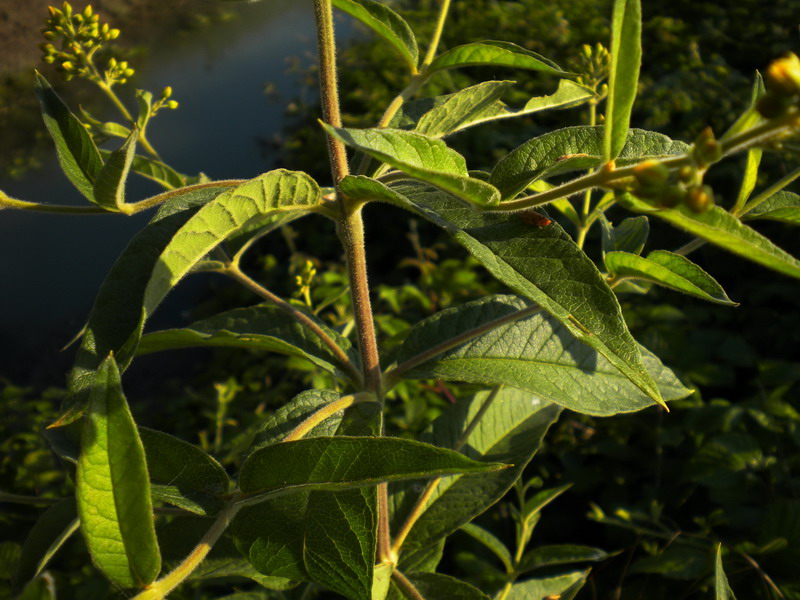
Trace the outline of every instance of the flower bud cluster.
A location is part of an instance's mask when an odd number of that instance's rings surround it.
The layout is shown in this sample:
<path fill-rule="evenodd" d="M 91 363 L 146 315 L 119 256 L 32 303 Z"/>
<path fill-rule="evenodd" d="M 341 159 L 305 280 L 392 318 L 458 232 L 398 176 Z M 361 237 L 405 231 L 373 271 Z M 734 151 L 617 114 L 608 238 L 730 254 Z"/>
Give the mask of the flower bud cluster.
<path fill-rule="evenodd" d="M 599 92 L 602 97 L 607 94 L 607 86 L 605 85 L 598 89 L 601 83 L 607 79 L 610 68 L 610 53 L 602 44 L 597 43 L 594 47 L 585 43 L 581 48 L 581 51 L 577 59 L 575 69 L 579 74 L 576 81 L 581 84 Z"/>
<path fill-rule="evenodd" d="M 676 171 L 672 171 L 661 163 L 655 160 L 648 160 L 641 163 L 634 168 L 635 187 L 632 191 L 637 196 L 654 201 L 657 206 L 663 208 L 674 208 L 682 204 L 686 206 L 695 213 L 702 213 L 714 206 L 714 198 L 712 189 L 708 186 L 702 184 L 702 176 L 703 170 L 693 166 L 685 165 Z"/>
<path fill-rule="evenodd" d="M 772 62 L 766 70 L 766 94 L 758 100 L 756 107 L 760 114 L 767 119 L 775 118 L 784 114 L 793 106 L 797 106 L 800 102 L 800 58 L 795 54 L 790 52 L 785 56 Z"/>
<path fill-rule="evenodd" d="M 49 7 L 50 15 L 42 32 L 46 42 L 40 45 L 44 61 L 49 64 L 54 64 L 56 69 L 61 72 L 67 81 L 76 76 L 91 77 L 95 75 L 91 60 L 93 55 L 104 43 L 116 39 L 120 33 L 119 29 L 112 28 L 106 23 L 100 23 L 99 15 L 94 12 L 90 4 L 82 11 L 74 11 L 69 2 L 64 2 L 61 9 Z M 125 81 L 134 72 L 126 66 L 122 69 L 114 71 L 115 76 L 121 74 Z M 113 84 L 120 81 L 106 73 L 107 83 Z"/>
<path fill-rule="evenodd" d="M 151 116 L 155 116 L 158 111 L 162 108 L 171 109 L 177 109 L 179 105 L 178 101 L 171 99 L 173 91 L 171 86 L 166 86 L 162 91 L 159 99 L 153 103 L 152 107 Z"/>

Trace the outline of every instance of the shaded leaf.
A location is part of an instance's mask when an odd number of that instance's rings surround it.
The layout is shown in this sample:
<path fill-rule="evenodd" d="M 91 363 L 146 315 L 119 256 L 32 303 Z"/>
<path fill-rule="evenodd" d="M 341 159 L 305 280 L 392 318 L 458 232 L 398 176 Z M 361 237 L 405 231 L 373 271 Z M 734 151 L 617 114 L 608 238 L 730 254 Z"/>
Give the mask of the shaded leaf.
<path fill-rule="evenodd" d="M 400 568 L 404 571 L 415 571 L 429 556 L 432 545 L 455 531 L 497 502 L 510 488 L 538 449 L 544 434 L 560 413 L 561 408 L 545 402 L 529 393 L 511 388 L 503 388 L 497 394 L 468 438 L 462 452 L 473 459 L 511 464 L 511 468 L 479 475 L 465 475 L 443 478 L 438 485 L 435 493 L 403 544 L 400 554 Z M 442 447 L 453 447 L 489 396 L 489 392 L 482 392 L 452 406 L 435 421 L 422 438 Z M 392 485 L 392 530 L 396 531 L 407 517 L 423 486 L 411 484 Z"/>
<path fill-rule="evenodd" d="M 539 491 L 532 497 L 527 500 L 521 510 L 521 517 L 525 520 L 529 520 L 535 515 L 539 514 L 542 509 L 571 487 L 571 484 L 561 486 Z"/>
<path fill-rule="evenodd" d="M 448 575 L 433 573 L 425 573 L 416 572 L 407 574 L 407 577 L 424 598 L 431 600 L 443 599 L 452 600 L 489 600 L 488 596 L 473 586 Z M 408 598 L 413 600 L 411 596 L 404 594 L 402 587 L 396 586 L 403 598 Z"/>
<path fill-rule="evenodd" d="M 636 98 L 642 50 L 641 45 L 641 31 L 642 21 L 640 0 L 615 0 L 613 8 L 612 33 L 610 52 L 610 64 L 603 150 L 603 163 L 617 158 L 625 145 L 633 103 Z"/>
<path fill-rule="evenodd" d="M 605 560 L 609 555 L 601 549 L 587 546 L 575 545 L 550 545 L 536 548 L 524 554 L 516 571 L 521 574 L 543 567 L 581 562 L 595 562 Z"/>
<path fill-rule="evenodd" d="M 35 91 L 40 103 L 44 122 L 55 144 L 59 163 L 63 171 L 72 184 L 90 201 L 95 202 L 93 189 L 94 181 L 103 164 L 99 152 L 90 135 L 78 118 L 72 114 L 44 77 L 37 72 L 35 78 Z"/>
<path fill-rule="evenodd" d="M 94 185 L 94 201 L 100 206 L 110 211 L 121 212 L 125 203 L 125 185 L 135 154 L 136 144 L 140 129 L 134 127 L 121 147 L 109 154 L 106 161 L 101 170 L 97 173 Z"/>
<path fill-rule="evenodd" d="M 534 138 L 516 148 L 500 161 L 492 171 L 490 182 L 499 189 L 504 200 L 512 197 L 536 180 L 572 172 L 596 168 L 603 164 L 603 126 L 573 126 L 553 131 Z M 637 129 L 627 130 L 624 144 L 616 159 L 617 167 L 648 159 L 654 159 L 686 153 L 689 145 L 655 132 Z"/>
<path fill-rule="evenodd" d="M 434 73 L 440 70 L 476 66 L 498 66 L 528 69 L 561 76 L 570 75 L 553 62 L 546 58 L 510 42 L 489 40 L 461 45 L 444 52 L 435 59 L 428 68 L 428 73 Z"/>
<path fill-rule="evenodd" d="M 626 193 L 617 197 L 620 204 L 631 210 L 656 216 L 679 228 L 742 257 L 789 276 L 800 277 L 800 261 L 779 248 L 767 238 L 744 224 L 734 216 L 717 205 L 702 213 L 694 213 L 688 207 L 682 206 L 672 209 L 656 209 L 644 201 Z"/>
<path fill-rule="evenodd" d="M 328 346 L 321 342 L 320 338 L 301 323 L 287 316 L 286 312 L 271 304 L 262 304 L 251 307 L 236 309 L 196 322 L 185 328 L 159 331 L 143 335 L 136 354 L 145 354 L 172 349 L 209 346 L 236 347 L 255 350 L 264 350 L 307 359 L 319 367 L 334 373 L 345 374 L 338 359 Z M 312 320 L 349 355 L 356 365 L 358 360 L 349 340 L 328 327 L 311 314 L 307 316 Z"/>
<path fill-rule="evenodd" d="M 415 37 L 411 29 L 404 19 L 390 8 L 374 0 L 333 0 L 334 6 L 362 22 L 385 40 L 401 55 L 412 71 L 416 72 L 418 60 L 418 49 Z"/>
<path fill-rule="evenodd" d="M 61 501 L 47 509 L 39 518 L 25 540 L 13 580 L 14 588 L 17 592 L 30 581 L 36 577 L 46 568 L 47 564 L 52 557 L 79 527 L 76 505 L 74 498 L 69 498 Z"/>
<path fill-rule="evenodd" d="M 389 129 L 339 129 L 323 124 L 327 132 L 347 145 L 357 149 L 395 168 L 411 177 L 431 184 L 470 204 L 481 206 L 493 206 L 499 203 L 500 197 L 498 191 L 491 185 L 483 181 L 469 177 L 464 158 L 446 145 L 443 141 L 414 132 Z"/>
<path fill-rule="evenodd" d="M 531 314 L 532 303 L 517 296 L 489 296 L 437 314 L 412 327 L 399 351 L 397 360 L 401 362 L 422 355 L 431 348 L 466 331 L 479 331 L 493 325 L 500 325 L 414 367 L 405 377 L 464 381 L 488 385 L 505 384 L 526 390 L 542 400 L 555 403 L 582 413 L 602 415 L 636 411 L 651 405 L 653 401 L 601 355 L 591 348 L 578 342 L 568 331 L 553 318 L 539 313 Z M 667 401 L 682 398 L 690 393 L 656 357 L 644 348 L 640 348 L 645 366 Z"/>
<path fill-rule="evenodd" d="M 702 576 L 706 569 L 708 561 L 706 552 L 693 547 L 674 544 L 657 554 L 639 559 L 632 564 L 630 569 L 630 573 L 643 573 L 658 574 L 671 579 L 688 580 Z"/>
<path fill-rule="evenodd" d="M 764 219 L 772 220 L 792 224 L 800 224 L 800 196 L 792 192 L 783 190 L 775 194 L 746 213 L 742 218 L 743 220 Z"/>
<path fill-rule="evenodd" d="M 728 582 L 728 580 L 723 568 L 722 553 L 722 543 L 718 544 L 715 559 L 714 578 L 715 600 L 737 600 Z"/>
<path fill-rule="evenodd" d="M 616 297 L 594 264 L 557 223 L 544 227 L 529 227 L 515 215 L 472 211 L 450 197 L 425 186 L 415 185 L 400 185 L 389 187 L 364 177 L 349 177 L 341 182 L 345 194 L 385 200 L 419 215 L 444 229 L 490 271 L 492 275 L 515 291 L 531 299 L 561 322 L 572 335 L 599 352 L 638 387 L 657 402 L 663 402 L 658 389 L 644 365 L 637 345 L 627 328 Z"/>
<path fill-rule="evenodd" d="M 511 553 L 502 541 L 498 539 L 495 535 L 481 527 L 473 523 L 467 523 L 461 527 L 461 531 L 466 533 L 481 543 L 495 554 L 501 561 L 508 572 L 512 572 L 514 568 Z"/>
<path fill-rule="evenodd" d="M 647 281 L 706 300 L 729 306 L 737 306 L 738 304 L 730 300 L 719 283 L 700 267 L 684 256 L 661 250 L 657 250 L 650 253 L 646 258 L 625 252 L 608 252 L 605 257 L 605 263 L 611 274 L 617 277 L 640 279 Z"/>
<path fill-rule="evenodd" d="M 603 255 L 609 252 L 620 251 L 640 255 L 649 235 L 649 222 L 647 216 L 630 217 L 622 220 L 617 226 L 613 226 L 602 212 L 600 218 L 602 228 L 602 235 L 601 239 Z"/>
<path fill-rule="evenodd" d="M 119 372 L 112 356 L 99 366 L 91 394 L 89 410 L 83 426 L 81 448 L 76 477 L 76 496 L 82 531 L 94 563 L 110 580 L 123 587 L 141 587 L 153 582 L 160 572 L 161 561 L 155 533 L 148 475 L 143 446 L 120 386 Z"/>
<path fill-rule="evenodd" d="M 224 504 L 222 497 L 228 490 L 230 481 L 224 468 L 213 458 L 195 446 L 168 434 L 147 428 L 138 428 L 146 456 L 150 480 L 153 485 L 153 497 L 164 501 L 198 514 L 215 514 Z"/>

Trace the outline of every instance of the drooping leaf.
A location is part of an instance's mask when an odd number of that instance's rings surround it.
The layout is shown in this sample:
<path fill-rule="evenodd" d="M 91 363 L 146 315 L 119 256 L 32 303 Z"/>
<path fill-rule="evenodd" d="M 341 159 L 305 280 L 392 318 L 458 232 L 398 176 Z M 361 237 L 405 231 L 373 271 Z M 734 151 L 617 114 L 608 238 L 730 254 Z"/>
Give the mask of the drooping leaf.
<path fill-rule="evenodd" d="M 800 196 L 792 192 L 782 190 L 747 212 L 742 218 L 743 220 L 766 219 L 792 224 L 800 224 Z"/>
<path fill-rule="evenodd" d="M 719 206 L 714 206 L 702 213 L 695 213 L 683 205 L 673 209 L 656 209 L 644 201 L 629 194 L 623 194 L 617 197 L 620 204 L 631 210 L 656 216 L 679 228 L 742 257 L 789 276 L 800 277 L 800 261 L 779 248 L 767 238 L 744 224 L 734 216 Z"/>
<path fill-rule="evenodd" d="M 473 523 L 467 523 L 461 527 L 461 531 L 466 533 L 492 551 L 501 561 L 508 572 L 512 572 L 514 568 L 511 553 L 504 543 L 493 534 L 487 530 Z"/>
<path fill-rule="evenodd" d="M 410 532 L 401 549 L 399 568 L 405 572 L 412 572 L 428 558 L 432 546 L 470 521 L 494 504 L 508 491 L 538 449 L 544 434 L 560 413 L 560 407 L 545 402 L 530 393 L 511 388 L 503 388 L 497 394 L 468 438 L 462 450 L 468 457 L 483 461 L 498 461 L 514 466 L 504 470 L 478 475 L 465 475 L 443 478 L 423 513 Z M 442 447 L 453 447 L 489 396 L 489 392 L 482 392 L 469 399 L 461 400 L 438 418 L 422 438 Z M 410 484 L 392 484 L 391 506 L 392 531 L 397 531 L 416 502 L 422 486 Z"/>
<path fill-rule="evenodd" d="M 239 476 L 239 487 L 244 494 L 251 497 L 276 491 L 307 488 L 335 490 L 369 485 L 384 481 L 420 478 L 462 473 L 489 472 L 504 468 L 500 463 L 480 463 L 453 451 L 412 440 L 383 437 L 379 438 L 340 436 L 303 439 L 266 446 L 251 454 L 242 465 Z"/>
<path fill-rule="evenodd" d="M 726 575 L 724 571 L 722 557 L 722 544 L 720 543 L 717 547 L 715 558 L 714 580 L 715 600 L 737 600 L 730 586 Z"/>
<path fill-rule="evenodd" d="M 701 268 L 686 257 L 663 250 L 657 250 L 650 253 L 646 258 L 625 252 L 610 252 L 605 255 L 605 263 L 611 274 L 617 277 L 631 278 L 649 281 L 662 286 L 716 303 L 731 306 L 739 305 L 730 300 L 719 283 Z"/>
<path fill-rule="evenodd" d="M 223 467 L 213 458 L 195 446 L 168 434 L 147 428 L 140 428 L 139 432 L 145 452 L 150 480 L 153 485 L 153 497 L 159 499 L 194 513 L 204 515 L 216 513 L 224 504 L 222 497 L 228 490 L 229 479 Z"/>
<path fill-rule="evenodd" d="M 575 107 L 596 96 L 593 91 L 569 80 L 561 79 L 557 91 L 548 96 L 532 97 L 521 109 L 513 109 L 498 99 L 515 82 L 509 81 L 487 81 L 469 87 L 455 93 L 432 98 L 421 99 L 405 103 L 393 120 L 390 126 L 402 129 L 412 129 L 432 137 L 443 137 L 476 125 L 498 120 L 519 117 L 550 109 L 563 109 Z"/>
<path fill-rule="evenodd" d="M 327 345 L 321 342 L 319 337 L 301 323 L 287 316 L 284 311 L 272 304 L 261 304 L 252 307 L 235 309 L 195 323 L 185 328 L 159 331 L 144 335 L 137 350 L 138 355 L 172 349 L 207 346 L 222 346 L 264 350 L 304 358 L 327 371 L 345 375 L 340 361 Z M 312 315 L 308 315 L 349 357 L 357 365 L 358 359 L 351 347 L 350 341 L 331 329 Z"/>
<path fill-rule="evenodd" d="M 125 369 L 130 361 L 143 324 L 141 307 L 147 282 L 160 253 L 175 233 L 200 206 L 219 195 L 224 189 L 207 188 L 189 192 L 175 198 L 164 204 L 145 229 L 131 240 L 123 254 L 118 258 L 101 287 L 92 310 L 73 368 L 68 377 L 68 387 L 70 395 L 64 405 L 60 419 L 50 427 L 66 425 L 81 416 L 86 404 L 88 391 L 94 379 L 94 372 L 109 352 L 114 352 L 121 370 Z"/>
<path fill-rule="evenodd" d="M 553 62 L 546 58 L 510 42 L 486 40 L 458 46 L 447 51 L 438 56 L 429 66 L 428 73 L 434 73 L 440 70 L 476 66 L 495 66 L 528 69 L 560 76 L 570 75 Z"/>
<path fill-rule="evenodd" d="M 632 108 L 636 98 L 642 50 L 641 43 L 641 31 L 642 21 L 640 0 L 615 0 L 613 8 L 612 33 L 610 52 L 610 63 L 603 149 L 603 163 L 616 159 L 626 142 Z"/>
<path fill-rule="evenodd" d="M 39 575 L 46 567 L 48 562 L 79 527 L 76 505 L 74 498 L 68 498 L 48 508 L 39 518 L 29 533 L 22 548 L 22 552 L 13 577 L 13 588 L 17 593 L 30 581 Z"/>
<path fill-rule="evenodd" d="M 404 19 L 390 8 L 374 0 L 333 0 L 334 6 L 362 22 L 385 40 L 401 55 L 412 71 L 416 72 L 418 61 L 418 49 L 415 37 L 411 29 Z"/>
<path fill-rule="evenodd" d="M 543 600 L 553 597 L 557 598 L 566 597 L 567 593 L 573 593 L 582 587 L 590 571 L 577 571 L 561 575 L 549 577 L 531 579 L 521 582 L 514 582 L 505 600 Z"/>
<path fill-rule="evenodd" d="M 97 173 L 93 188 L 95 201 L 100 206 L 110 211 L 121 212 L 125 203 L 125 186 L 135 154 L 136 144 L 140 129 L 134 127 L 121 147 L 110 153 L 101 170 Z"/>
<path fill-rule="evenodd" d="M 572 335 L 599 352 L 646 394 L 658 403 L 663 402 L 657 387 L 644 365 L 637 345 L 627 328 L 616 297 L 593 263 L 556 222 L 542 228 L 528 226 L 515 215 L 472 211 L 447 195 L 425 186 L 408 184 L 388 187 L 366 177 L 347 177 L 341 183 L 343 192 L 351 196 L 385 200 L 419 215 L 444 229 L 463 246 L 497 278 L 518 293 L 531 299 L 561 322 Z"/>
<path fill-rule="evenodd" d="M 419 323 L 411 329 L 397 355 L 398 364 L 422 356 L 445 341 L 470 331 L 484 332 L 412 368 L 405 376 L 411 378 L 432 378 L 463 381 L 488 385 L 505 384 L 526 390 L 542 400 L 555 403 L 579 412 L 597 415 L 608 415 L 639 410 L 652 404 L 652 400 L 594 349 L 579 343 L 553 318 L 542 313 L 530 314 L 533 304 L 523 298 L 514 296 L 490 296 L 450 309 L 446 309 Z M 690 393 L 656 357 L 644 348 L 640 348 L 645 366 L 667 401 L 682 398 Z"/>
<path fill-rule="evenodd" d="M 469 177 L 464 158 L 446 145 L 443 141 L 414 132 L 389 129 L 339 129 L 323 124 L 327 132 L 347 145 L 355 148 L 395 168 L 411 177 L 431 184 L 470 204 L 487 207 L 496 205 L 500 199 L 498 191 L 491 185 L 481 180 Z"/>
<path fill-rule="evenodd" d="M 572 172 L 596 168 L 603 164 L 603 127 L 575 126 L 553 131 L 532 139 L 519 146 L 498 162 L 491 174 L 490 182 L 499 189 L 504 200 L 512 197 L 536 180 Z M 688 145 L 655 132 L 637 129 L 627 130 L 624 145 L 615 160 L 618 166 L 685 153 L 688 149 Z"/>
<path fill-rule="evenodd" d="M 539 547 L 525 553 L 517 569 L 517 573 L 522 574 L 540 568 L 557 565 L 570 564 L 582 562 L 595 562 L 605 560 L 609 555 L 601 549 L 587 546 L 573 545 L 552 545 Z"/>
<path fill-rule="evenodd" d="M 42 115 L 46 126 L 55 144 L 59 163 L 63 171 L 72 184 L 88 199 L 94 203 L 93 187 L 95 179 L 103 164 L 99 152 L 90 135 L 78 118 L 72 114 L 44 77 L 37 72 L 35 82 L 35 90 L 41 106 Z"/>
<path fill-rule="evenodd" d="M 617 226 L 613 226 L 602 212 L 600 219 L 602 227 L 602 235 L 601 239 L 603 256 L 608 252 L 619 251 L 640 255 L 649 235 L 649 222 L 647 216 L 630 217 L 623 220 Z"/>
<path fill-rule="evenodd" d="M 123 587 L 142 587 L 154 581 L 160 572 L 161 560 L 155 533 L 148 475 L 143 446 L 121 390 L 118 367 L 110 355 L 99 367 L 92 390 L 89 409 L 83 427 L 81 451 L 77 466 L 76 485 L 77 506 L 83 534 L 94 563 L 111 581 Z"/>
<path fill-rule="evenodd" d="M 478 589 L 469 584 L 447 575 L 435 573 L 426 573 L 414 572 L 406 575 L 409 580 L 425 599 L 432 600 L 440 599 L 455 600 L 489 600 L 489 597 Z M 412 596 L 406 594 L 401 586 L 394 585 L 400 597 L 414 600 Z"/>

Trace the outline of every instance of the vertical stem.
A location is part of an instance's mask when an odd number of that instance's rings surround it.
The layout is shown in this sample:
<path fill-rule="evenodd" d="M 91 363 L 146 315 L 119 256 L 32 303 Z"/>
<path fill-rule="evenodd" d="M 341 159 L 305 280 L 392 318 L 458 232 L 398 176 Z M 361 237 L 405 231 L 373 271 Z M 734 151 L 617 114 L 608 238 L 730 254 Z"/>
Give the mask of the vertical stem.
<path fill-rule="evenodd" d="M 435 57 L 441 37 L 449 9 L 450 5 L 450 0 L 443 0 L 440 9 L 435 29 L 427 52 L 422 64 L 422 69 L 423 69 L 432 63 Z"/>

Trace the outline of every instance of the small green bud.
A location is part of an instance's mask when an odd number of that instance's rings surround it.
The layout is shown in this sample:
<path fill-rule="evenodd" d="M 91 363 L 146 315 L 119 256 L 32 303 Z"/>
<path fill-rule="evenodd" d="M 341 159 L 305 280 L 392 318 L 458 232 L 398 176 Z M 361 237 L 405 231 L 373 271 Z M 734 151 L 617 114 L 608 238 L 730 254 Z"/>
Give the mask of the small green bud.
<path fill-rule="evenodd" d="M 800 93 L 800 58 L 795 54 L 790 52 L 785 56 L 771 63 L 768 68 L 766 74 L 767 84 L 769 88 L 780 94 L 787 96 L 793 96 Z"/>
<path fill-rule="evenodd" d="M 173 91 L 171 87 L 172 86 L 166 86 L 162 91 L 161 98 L 166 99 L 172 96 Z"/>
<path fill-rule="evenodd" d="M 61 13 L 59 10 L 52 6 L 48 6 L 48 9 L 50 14 L 53 19 L 55 19 L 61 15 Z"/>
<path fill-rule="evenodd" d="M 53 55 L 45 55 L 43 58 L 44 62 L 48 64 L 51 64 L 55 62 L 55 56 Z"/>
<path fill-rule="evenodd" d="M 683 202 L 686 196 L 686 190 L 680 186 L 675 185 L 671 186 L 668 186 L 663 189 L 662 193 L 658 199 L 659 206 L 666 208 L 674 208 Z"/>
<path fill-rule="evenodd" d="M 67 18 L 71 17 L 72 13 L 72 8 L 71 6 L 68 2 L 64 1 L 62 7 L 64 16 L 68 17 Z"/>
<path fill-rule="evenodd" d="M 701 186 L 696 186 L 689 189 L 684 200 L 687 207 L 695 213 L 703 213 L 710 209 L 714 204 L 713 190 L 708 185 L 703 185 Z"/>
<path fill-rule="evenodd" d="M 107 64 L 107 68 L 109 69 L 113 69 L 117 66 L 117 62 L 115 58 L 111 57 L 108 62 Z"/>
<path fill-rule="evenodd" d="M 108 23 L 104 23 L 100 28 L 100 32 L 104 35 L 108 34 L 109 30 L 109 26 Z"/>
<path fill-rule="evenodd" d="M 52 41 L 53 40 L 57 37 L 55 32 L 51 30 L 43 30 L 42 34 L 45 39 L 48 40 Z"/>
<path fill-rule="evenodd" d="M 166 103 L 166 107 L 169 109 L 177 109 L 179 105 L 180 104 L 176 101 L 174 100 L 170 100 Z"/>
<path fill-rule="evenodd" d="M 135 70 L 131 68 L 130 68 L 123 70 L 125 77 L 131 77 L 135 72 Z"/>

